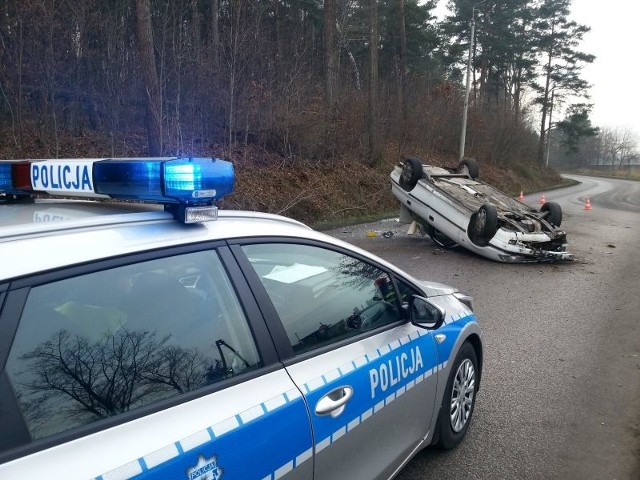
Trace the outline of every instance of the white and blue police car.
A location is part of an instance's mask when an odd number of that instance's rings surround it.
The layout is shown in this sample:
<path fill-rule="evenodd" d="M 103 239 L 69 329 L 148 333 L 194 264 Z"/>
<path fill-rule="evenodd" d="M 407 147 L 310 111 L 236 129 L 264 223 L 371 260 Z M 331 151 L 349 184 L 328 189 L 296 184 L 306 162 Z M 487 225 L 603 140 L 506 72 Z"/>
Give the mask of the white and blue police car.
<path fill-rule="evenodd" d="M 212 158 L 102 159 L 0 161 L 0 478 L 129 479 L 380 479 L 393 477 L 418 450 L 432 443 L 449 449 L 461 442 L 470 425 L 482 370 L 482 340 L 470 298 L 447 286 L 418 281 L 382 259 L 286 218 L 259 213 L 217 210 L 213 202 L 232 191 L 234 180 L 232 164 Z"/>

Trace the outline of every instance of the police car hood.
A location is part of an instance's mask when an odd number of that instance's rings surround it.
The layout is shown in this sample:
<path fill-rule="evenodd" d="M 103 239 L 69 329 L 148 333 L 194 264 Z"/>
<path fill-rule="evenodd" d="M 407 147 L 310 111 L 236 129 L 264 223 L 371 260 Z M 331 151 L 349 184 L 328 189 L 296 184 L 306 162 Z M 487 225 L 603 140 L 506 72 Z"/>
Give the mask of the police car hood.
<path fill-rule="evenodd" d="M 459 290 L 449 285 L 423 280 L 419 280 L 420 285 L 424 288 L 425 294 L 429 297 L 454 294 L 453 293 Z"/>

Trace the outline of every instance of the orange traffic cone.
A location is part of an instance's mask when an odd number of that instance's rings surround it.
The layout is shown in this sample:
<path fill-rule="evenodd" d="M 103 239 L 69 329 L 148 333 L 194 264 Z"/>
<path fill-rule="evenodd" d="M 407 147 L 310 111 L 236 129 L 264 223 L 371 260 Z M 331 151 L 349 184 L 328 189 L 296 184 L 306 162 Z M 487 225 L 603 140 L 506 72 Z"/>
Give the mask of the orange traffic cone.
<path fill-rule="evenodd" d="M 541 203 L 541 205 L 547 202 L 546 201 L 544 194 L 543 192 L 540 198 L 539 203 L 540 205 Z"/>
<path fill-rule="evenodd" d="M 518 199 L 520 201 L 524 201 L 525 199 L 524 194 L 523 196 L 523 191 L 521 191 L 519 196 Z"/>
<path fill-rule="evenodd" d="M 592 210 L 591 202 L 589 197 L 587 197 L 585 202 L 584 209 L 585 210 Z"/>

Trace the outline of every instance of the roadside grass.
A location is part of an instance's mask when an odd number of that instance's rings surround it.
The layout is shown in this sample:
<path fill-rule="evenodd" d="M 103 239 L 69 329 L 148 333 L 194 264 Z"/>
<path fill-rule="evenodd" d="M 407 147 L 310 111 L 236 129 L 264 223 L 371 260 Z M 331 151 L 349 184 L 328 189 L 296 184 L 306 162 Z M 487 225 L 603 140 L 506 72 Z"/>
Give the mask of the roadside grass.
<path fill-rule="evenodd" d="M 580 182 L 572 179 L 566 178 L 563 177 L 561 182 L 557 184 L 553 185 L 550 185 L 545 188 L 547 191 L 551 191 L 563 188 L 580 184 Z M 531 193 L 536 193 L 534 192 L 528 192 Z"/>
<path fill-rule="evenodd" d="M 346 226 L 353 225 L 375 222 L 390 218 L 396 218 L 399 214 L 399 203 L 398 205 L 398 209 L 357 216 L 348 217 L 337 220 L 329 220 L 316 222 L 310 225 L 314 230 L 323 231 L 329 230 Z"/>
<path fill-rule="evenodd" d="M 559 176 L 555 172 L 543 171 L 523 165 L 517 172 L 504 175 L 502 169 L 499 171 L 483 166 L 484 175 L 492 178 L 483 177 L 483 181 L 490 184 L 503 191 L 508 195 L 516 198 L 522 190 L 525 195 L 545 191 L 551 191 L 579 184 L 580 182 Z M 324 231 L 351 225 L 363 224 L 398 217 L 400 204 L 394 209 L 389 209 L 389 205 L 385 204 L 378 210 L 361 214 L 337 218 L 320 219 L 308 224 L 315 230 Z M 526 184 L 529 188 L 520 189 L 515 185 Z M 392 205 L 396 198 L 391 201 Z"/>
<path fill-rule="evenodd" d="M 370 222 L 398 216 L 400 202 L 391 194 L 390 173 L 407 156 L 419 156 L 425 163 L 452 168 L 457 165 L 457 156 L 438 150 L 400 153 L 401 148 L 394 144 L 387 145 L 380 162 L 369 166 L 361 152 L 344 152 L 334 157 L 307 159 L 296 156 L 285 156 L 273 151 L 268 151 L 257 145 L 249 145 L 229 150 L 220 144 L 206 146 L 198 155 L 224 159 L 233 162 L 236 175 L 234 192 L 217 203 L 221 208 L 272 213 L 287 216 L 319 229 L 338 228 L 342 226 Z M 476 157 L 480 166 L 480 179 L 516 198 L 520 192 L 538 192 L 568 185 L 557 172 L 515 160 L 503 165 Z M 79 156 L 101 159 L 110 148 L 110 138 L 99 133 L 85 135 L 81 138 L 64 137 L 59 154 L 61 158 Z M 118 151 L 112 155 L 133 157 L 144 154 L 146 147 L 145 135 L 131 136 L 126 151 Z M 28 147 L 31 158 L 46 158 L 47 153 L 40 153 L 35 144 Z M 15 158 L 15 153 L 6 146 L 4 158 Z"/>
<path fill-rule="evenodd" d="M 236 166 L 236 189 L 234 193 L 220 202 L 222 208 L 239 209 L 280 214 L 300 221 L 318 230 L 326 230 L 343 226 L 370 222 L 397 216 L 399 207 L 397 199 L 392 195 L 389 174 L 398 162 L 388 156 L 377 166 L 367 166 L 361 161 L 347 158 L 326 162 L 313 162 L 301 159 L 278 160 L 274 155 L 270 159 L 261 151 L 244 159 L 231 158 Z M 515 198 L 521 191 L 529 193 L 550 190 L 570 185 L 571 181 L 563 178 L 554 170 L 513 163 L 505 166 L 480 161 L 480 179 Z M 434 164 L 447 164 L 442 160 Z"/>
<path fill-rule="evenodd" d="M 593 176 L 605 178 L 622 179 L 636 181 L 640 181 L 640 169 L 628 170 L 608 170 L 580 168 L 580 169 L 562 171 L 563 173 L 567 173 L 580 175 Z"/>

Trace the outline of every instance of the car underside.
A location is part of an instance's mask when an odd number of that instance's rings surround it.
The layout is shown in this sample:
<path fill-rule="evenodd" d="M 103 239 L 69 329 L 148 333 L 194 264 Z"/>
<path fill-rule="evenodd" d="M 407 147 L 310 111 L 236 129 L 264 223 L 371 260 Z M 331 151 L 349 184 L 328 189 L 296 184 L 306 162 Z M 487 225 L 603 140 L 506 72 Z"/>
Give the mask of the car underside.
<path fill-rule="evenodd" d="M 551 202 L 544 204 L 539 211 L 507 195 L 498 189 L 479 180 L 477 163 L 471 159 L 464 159 L 456 170 L 422 164 L 419 159 L 411 158 L 395 168 L 391 175 L 393 193 L 400 201 L 405 212 L 401 215 L 401 219 L 418 222 L 423 232 L 427 234 L 439 245 L 446 248 L 460 245 L 485 257 L 504 262 L 531 262 L 572 260 L 573 256 L 566 252 L 566 233 L 559 228 L 562 218 L 562 210 L 558 204 Z"/>

